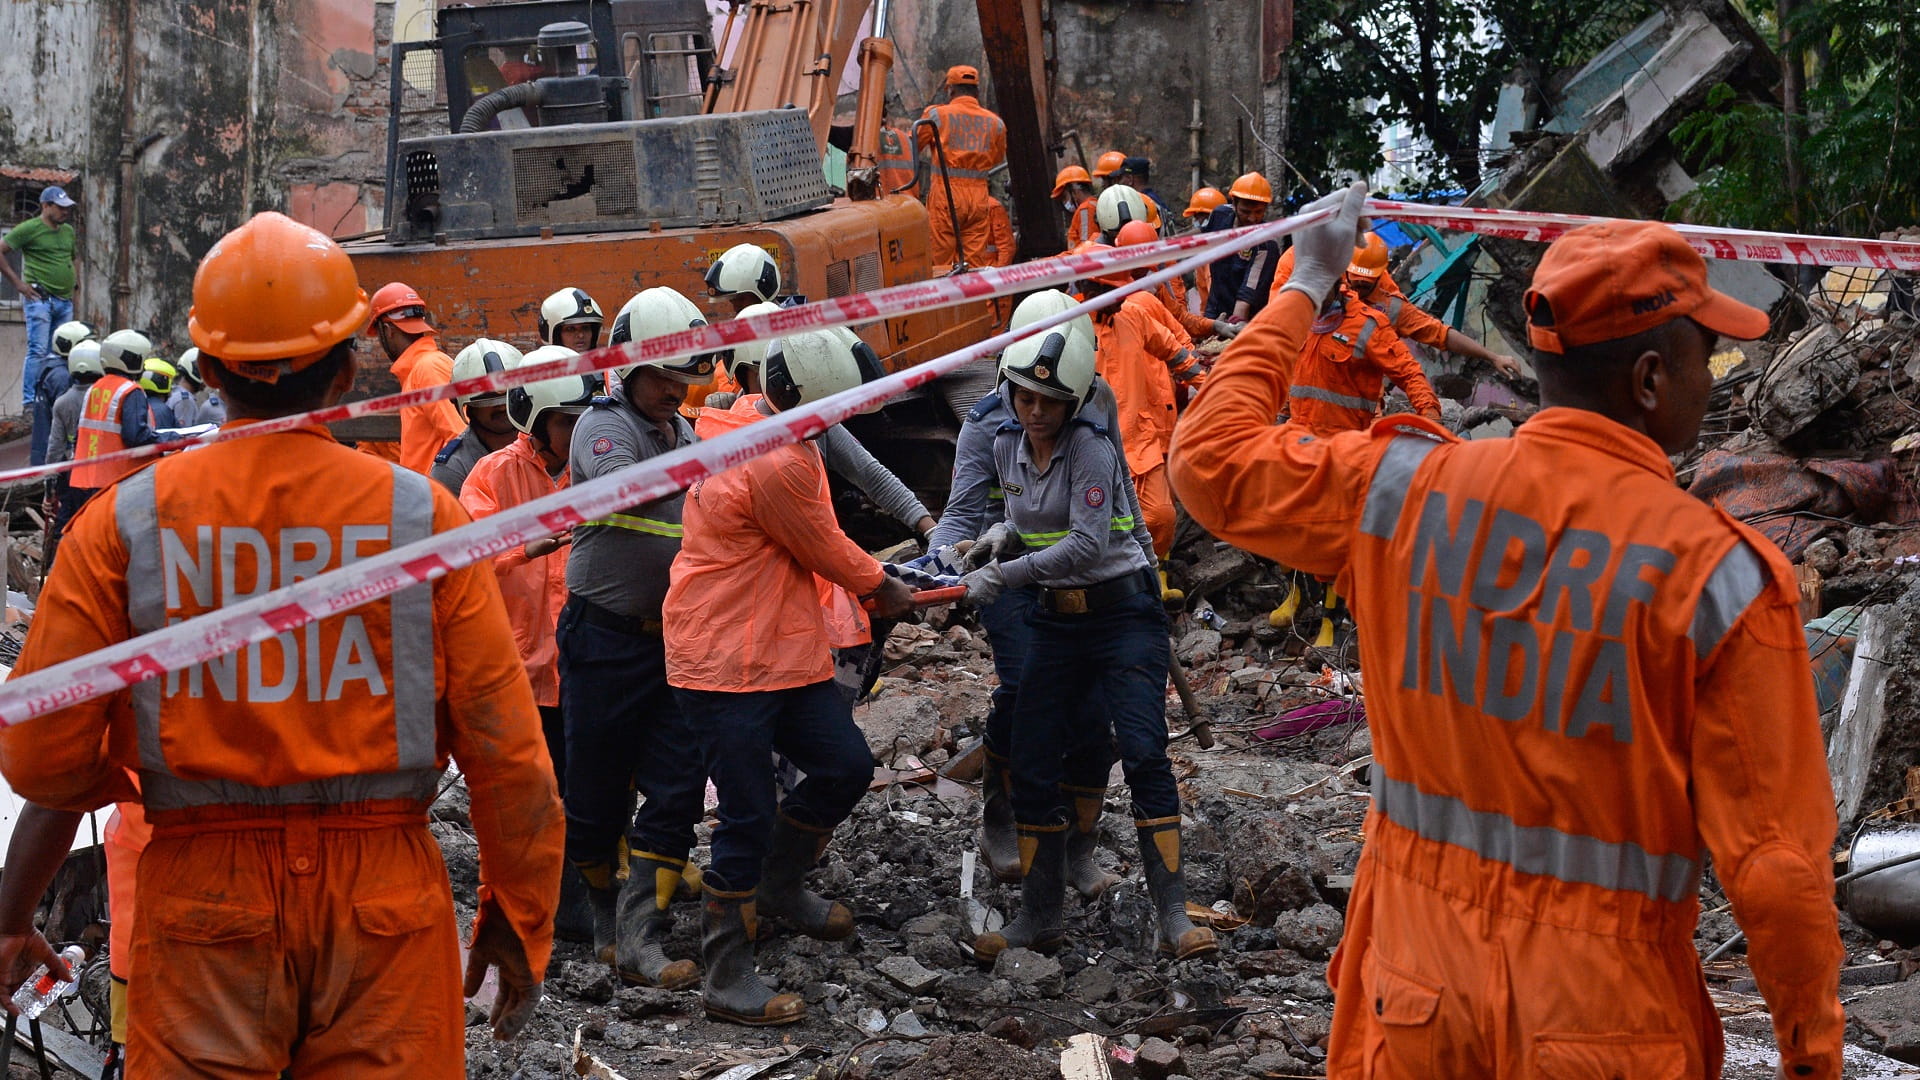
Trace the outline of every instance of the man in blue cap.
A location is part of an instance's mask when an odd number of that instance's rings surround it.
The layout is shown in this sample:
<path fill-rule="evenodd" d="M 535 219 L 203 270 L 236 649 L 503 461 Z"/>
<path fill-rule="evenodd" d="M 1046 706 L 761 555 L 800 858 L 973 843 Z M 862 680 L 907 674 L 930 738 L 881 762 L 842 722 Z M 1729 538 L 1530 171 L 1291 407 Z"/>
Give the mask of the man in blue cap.
<path fill-rule="evenodd" d="M 48 355 L 52 328 L 74 318 L 72 298 L 77 277 L 77 250 L 75 229 L 67 221 L 74 202 L 60 186 L 48 186 L 40 194 L 40 214 L 12 228 L 0 240 L 0 271 L 22 298 L 28 341 L 23 380 L 23 406 L 30 407 L 34 402 L 39 370 Z M 16 272 L 3 256 L 9 251 L 21 251 L 24 273 Z"/>

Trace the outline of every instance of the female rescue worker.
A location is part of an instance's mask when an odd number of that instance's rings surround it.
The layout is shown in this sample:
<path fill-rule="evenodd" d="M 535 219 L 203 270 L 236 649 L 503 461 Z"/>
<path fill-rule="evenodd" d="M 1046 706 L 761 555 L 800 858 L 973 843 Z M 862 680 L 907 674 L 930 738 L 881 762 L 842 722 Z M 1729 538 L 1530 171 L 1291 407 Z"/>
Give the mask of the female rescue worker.
<path fill-rule="evenodd" d="M 976 938 L 975 953 L 988 962 L 1010 946 L 1049 951 L 1061 945 L 1069 818 L 1060 787 L 1069 777 L 1068 750 L 1094 744 L 1110 721 L 1132 797 L 1142 857 L 1159 924 L 1159 951 L 1183 960 L 1215 950 L 1212 931 L 1194 926 L 1187 915 L 1180 855 L 1179 798 L 1166 754 L 1165 691 L 1170 660 L 1166 616 L 1156 589 L 1153 558 L 1135 539 L 1134 500 L 1126 462 L 1092 418 L 1083 413 L 1095 379 L 1095 356 L 1084 339 L 1057 327 L 1009 345 L 1001 362 L 1015 417 L 996 432 L 993 453 L 1003 489 L 1008 523 L 1030 551 L 1016 559 L 990 563 L 964 577 L 970 603 L 986 608 L 1006 590 L 1038 586 L 1031 645 L 1016 706 L 1011 763 L 1014 808 L 1023 874 L 1020 916 L 1001 930 Z"/>
<path fill-rule="evenodd" d="M 911 607 L 910 591 L 842 533 L 834 516 L 825 467 L 810 440 L 778 448 L 692 486 L 684 501 L 685 536 L 663 609 L 668 679 L 699 743 L 720 802 L 705 890 L 702 943 L 704 1008 L 711 1018 L 758 1026 L 797 1022 L 806 1010 L 799 996 L 775 993 L 754 971 L 753 954 L 759 916 L 777 917 L 815 938 L 838 941 L 854 930 L 851 911 L 805 889 L 803 880 L 872 780 L 872 755 L 833 679 L 833 664 L 816 575 L 870 602 L 877 618 L 897 618 Z M 766 394 L 745 407 L 707 411 L 701 421 L 726 431 L 860 385 L 862 376 L 850 349 L 831 331 L 816 331 L 773 341 L 763 366 Z M 777 750 L 807 775 L 777 807 L 771 753 Z"/>

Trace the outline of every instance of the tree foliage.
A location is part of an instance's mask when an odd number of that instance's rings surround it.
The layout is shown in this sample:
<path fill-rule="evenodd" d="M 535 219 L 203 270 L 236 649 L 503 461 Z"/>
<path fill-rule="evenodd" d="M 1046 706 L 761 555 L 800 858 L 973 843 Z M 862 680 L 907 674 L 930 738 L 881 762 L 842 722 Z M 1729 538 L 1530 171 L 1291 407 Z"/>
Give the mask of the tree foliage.
<path fill-rule="evenodd" d="M 1477 187 L 1486 155 L 1481 131 L 1493 118 L 1503 84 L 1514 70 L 1531 70 L 1538 78 L 1586 61 L 1654 9 L 1652 0 L 1485 0 L 1470 5 L 1453 0 L 1295 0 L 1293 131 L 1288 141 L 1296 160 L 1317 181 L 1342 169 L 1366 173 L 1378 165 L 1378 131 L 1403 120 L 1432 145 L 1407 184 Z M 1363 98 L 1377 102 L 1371 116 L 1359 108 Z"/>
<path fill-rule="evenodd" d="M 1873 236 L 1892 227 L 1920 222 L 1920 67 L 1910 53 L 1920 42 L 1910 0 L 1823 0 L 1795 11 L 1786 26 L 1798 47 L 1792 62 L 1805 62 L 1810 72 L 1804 116 L 1789 116 L 1777 103 L 1741 101 L 1725 87 L 1716 90 L 1705 109 L 1675 131 L 1675 144 L 1690 158 L 1711 165 L 1699 175 L 1700 187 L 1674 208 L 1690 220 L 1731 226 Z M 1797 190 L 1787 190 L 1789 132 L 1803 182 Z"/>

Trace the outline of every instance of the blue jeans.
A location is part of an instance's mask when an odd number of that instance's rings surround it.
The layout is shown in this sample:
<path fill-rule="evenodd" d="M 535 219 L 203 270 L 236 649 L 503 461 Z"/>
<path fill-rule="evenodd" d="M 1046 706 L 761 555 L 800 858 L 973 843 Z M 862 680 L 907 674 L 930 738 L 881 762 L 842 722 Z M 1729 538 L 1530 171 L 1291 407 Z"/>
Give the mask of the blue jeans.
<path fill-rule="evenodd" d="M 23 301 L 23 311 L 27 333 L 27 348 L 23 378 L 23 406 L 31 406 L 35 400 L 35 389 L 41 367 L 49 354 L 52 328 L 73 319 L 73 305 L 71 299 L 55 297 L 42 293 L 42 299 L 35 301 Z"/>
<path fill-rule="evenodd" d="M 1043 826 L 1066 819 L 1059 784 L 1104 785 L 1107 764 L 1095 761 L 1086 756 L 1099 747 L 1110 728 L 1132 797 L 1134 817 L 1148 819 L 1178 814 L 1178 795 L 1166 750 L 1165 698 L 1170 660 L 1167 618 L 1156 589 L 1146 589 L 1144 579 L 1139 593 L 1090 615 L 1060 615 L 1036 608 L 1031 618 L 1032 640 L 1015 710 L 1010 766 L 1016 822 Z"/>
<path fill-rule="evenodd" d="M 573 863 L 614 865 L 623 834 L 631 848 L 682 859 L 694 846 L 694 828 L 703 814 L 705 778 L 697 748 L 698 739 L 666 681 L 664 643 L 659 634 L 630 633 L 592 622 L 591 605 L 571 596 L 558 619 L 556 634 L 565 738 L 563 796 L 566 813 L 566 852 Z M 646 799 L 635 813 L 636 788 Z"/>
<path fill-rule="evenodd" d="M 703 758 L 718 795 L 718 825 L 712 835 L 710 869 L 733 891 L 758 887 L 776 811 L 802 825 L 829 831 L 845 819 L 866 792 L 873 778 L 874 759 L 864 736 L 852 720 L 851 709 L 832 680 L 795 688 L 739 693 L 676 688 L 681 708 L 699 733 Z M 777 750 L 806 775 L 783 802 L 777 804 L 772 759 Z"/>

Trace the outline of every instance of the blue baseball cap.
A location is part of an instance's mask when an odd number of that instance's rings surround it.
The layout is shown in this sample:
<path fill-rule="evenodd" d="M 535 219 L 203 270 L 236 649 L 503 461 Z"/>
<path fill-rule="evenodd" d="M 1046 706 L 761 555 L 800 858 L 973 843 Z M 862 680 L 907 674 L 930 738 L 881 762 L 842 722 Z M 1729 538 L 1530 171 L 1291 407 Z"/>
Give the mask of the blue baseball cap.
<path fill-rule="evenodd" d="M 56 185 L 46 187 L 40 194 L 39 202 L 43 204 L 50 203 L 63 207 L 71 207 L 75 205 L 74 200 L 65 192 L 64 188 Z"/>

